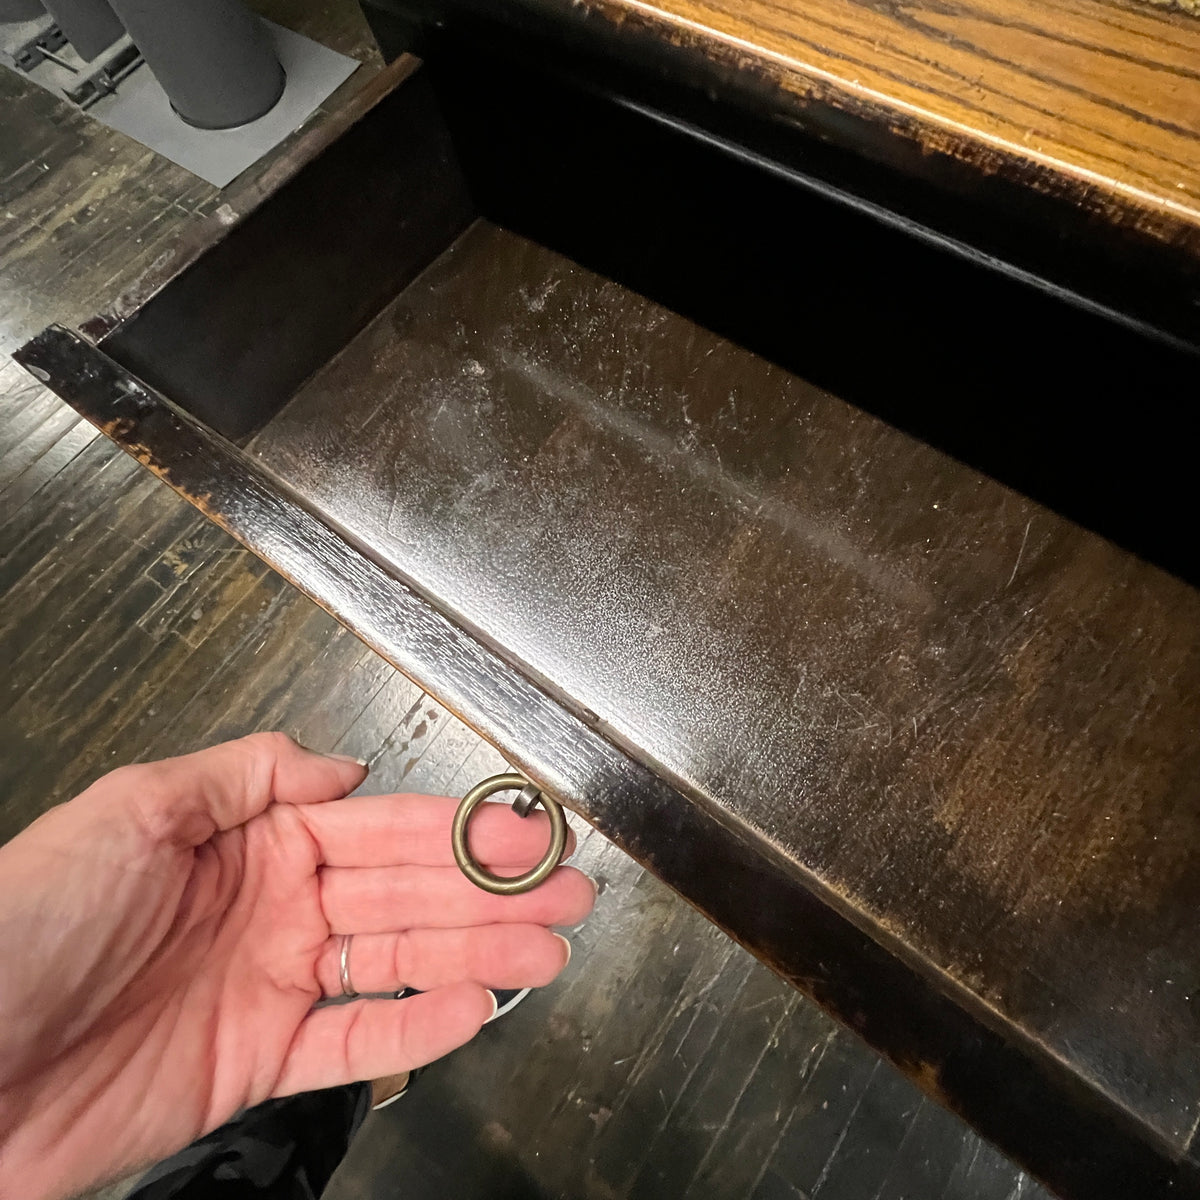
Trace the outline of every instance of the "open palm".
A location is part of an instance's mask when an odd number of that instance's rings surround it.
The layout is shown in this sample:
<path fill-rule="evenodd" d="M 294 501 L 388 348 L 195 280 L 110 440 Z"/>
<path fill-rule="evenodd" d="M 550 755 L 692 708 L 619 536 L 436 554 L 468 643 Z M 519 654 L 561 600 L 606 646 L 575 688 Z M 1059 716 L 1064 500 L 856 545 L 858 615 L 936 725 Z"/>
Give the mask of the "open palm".
<path fill-rule="evenodd" d="M 346 797 L 367 774 L 356 761 L 308 752 L 281 734 L 259 734 L 188 756 L 120 769 L 49 813 L 0 850 L 0 1194 L 57 1197 L 157 1160 L 265 1098 L 401 1072 L 430 1061 L 471 1039 L 494 1009 L 487 988 L 544 985 L 566 965 L 569 949 L 546 926 L 576 924 L 591 908 L 595 890 L 580 872 L 563 867 L 533 893 L 501 898 L 474 889 L 454 867 L 448 838 L 455 801 L 420 796 Z M 523 819 L 493 804 L 472 823 L 475 853 L 494 869 L 525 868 L 542 854 L 548 835 L 544 818 Z M 339 995 L 340 934 L 352 934 L 351 979 L 359 992 L 390 992 L 407 985 L 424 993 L 405 1000 L 369 999 L 313 1009 L 318 999 Z"/>

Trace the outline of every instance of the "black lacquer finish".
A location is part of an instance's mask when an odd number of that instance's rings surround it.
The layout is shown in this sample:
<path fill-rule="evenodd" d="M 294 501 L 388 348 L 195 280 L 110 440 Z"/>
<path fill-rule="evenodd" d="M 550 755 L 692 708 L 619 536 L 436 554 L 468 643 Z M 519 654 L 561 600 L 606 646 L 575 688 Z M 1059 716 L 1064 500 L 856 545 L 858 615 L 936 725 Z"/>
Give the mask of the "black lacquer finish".
<path fill-rule="evenodd" d="M 121 369 L 63 331 L 51 330 L 22 352 L 22 359 L 123 446 L 325 606 L 369 643 L 507 752 L 524 772 L 573 806 L 762 957 L 907 1070 L 933 1094 L 967 1118 L 1064 1194 L 1081 1196 L 1200 1195 L 1195 1169 L 1146 1118 L 1159 1115 L 1152 1095 L 1114 1093 L 1123 1084 L 1145 1085 L 1119 1058 L 1127 1034 L 1145 1033 L 1143 1022 L 1116 1024 L 1107 1031 L 1114 1041 L 1094 1048 L 1103 1060 L 1081 1065 L 1108 1071 L 1098 1089 L 1074 1061 L 1060 1062 L 1046 1036 L 1054 1021 L 1007 1020 L 922 957 L 913 941 L 881 928 L 863 932 L 871 917 L 821 871 L 802 864 L 740 814 L 631 754 L 596 713 L 572 712 L 515 665 L 452 622 L 430 601 L 316 518 L 292 491 L 234 447 L 180 416 Z M 902 853 L 911 840 L 898 838 L 894 853 L 878 852 L 893 884 L 903 870 L 950 927 L 978 930 L 960 893 L 950 906 L 930 888 L 931 854 L 906 863 Z M 868 846 L 872 820 L 846 813 L 837 820 Z M 776 819 L 812 817 L 812 803 L 775 810 Z M 765 797 L 754 791 L 736 799 L 752 811 Z M 1069 1015 L 1082 1022 L 1088 1011 L 1076 1000 Z M 1046 939 L 1037 921 L 1032 921 L 1030 942 Z M 866 718 L 846 730 L 863 737 Z M 837 818 L 837 804 L 818 805 Z"/>
<path fill-rule="evenodd" d="M 779 238 L 781 263 L 757 253 L 738 275 L 735 230 L 770 214 L 769 239 L 787 226 L 783 195 L 715 221 L 737 174 L 681 217 L 634 207 L 605 219 L 611 185 L 571 206 L 535 183 L 586 182 L 581 152 L 505 188 L 506 118 L 464 138 L 475 101 L 450 114 L 478 202 L 579 251 L 592 269 L 482 219 L 446 246 L 472 214 L 440 114 L 419 76 L 349 124 L 346 143 L 296 159 L 296 175 L 164 287 L 125 310 L 99 351 L 71 333 L 51 328 L 19 356 L 82 413 L 502 749 L 529 776 L 576 808 L 714 919 L 1062 1193 L 1085 1198 L 1200 1194 L 1192 1135 L 1200 1115 L 1194 848 L 1200 839 L 1200 597 L 1193 588 L 880 419 L 919 392 L 923 368 L 942 404 L 957 376 L 922 344 L 893 375 L 870 320 L 848 337 L 820 317 L 823 276 L 794 270 L 808 239 Z M 1167 406 L 1188 355 L 1123 331 L 1105 345 L 1147 402 Z M 295 220 L 306 195 L 358 220 L 343 231 L 363 274 L 329 270 L 318 230 Z M 1041 297 L 1039 327 L 1048 342 L 1116 328 Z M 856 380 L 855 406 L 816 386 L 803 367 L 855 353 L 868 367 L 818 377 Z M 699 176 L 694 142 L 684 139 L 641 203 Z M 690 244 L 700 264 L 720 262 L 693 313 L 676 275 Z M 985 272 L 961 300 L 1002 310 L 1002 282 Z M 605 163 L 617 161 L 613 126 L 580 125 Z M 765 346 L 735 320 L 744 311 L 777 313 Z M 263 304 L 284 294 L 272 266 L 296 263 L 290 308 Z M 881 239 L 876 282 L 908 253 Z M 246 376 L 216 351 L 246 345 Z M 203 329 L 208 351 L 188 354 L 188 330 Z M 890 306 L 861 286 L 872 321 Z M 898 328 L 920 328 L 912 307 L 896 314 Z M 262 426 L 246 450 L 228 439 Z M 770 284 L 755 308 L 754 280 Z"/>

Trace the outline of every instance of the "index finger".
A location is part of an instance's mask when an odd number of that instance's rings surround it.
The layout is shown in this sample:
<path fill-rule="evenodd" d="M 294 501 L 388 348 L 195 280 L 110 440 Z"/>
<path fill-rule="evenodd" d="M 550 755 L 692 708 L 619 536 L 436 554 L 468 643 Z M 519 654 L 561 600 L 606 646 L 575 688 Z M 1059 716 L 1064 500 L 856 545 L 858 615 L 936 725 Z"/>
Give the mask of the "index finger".
<path fill-rule="evenodd" d="M 410 794 L 359 796 L 295 810 L 319 846 L 322 860 L 326 865 L 368 867 L 408 864 L 428 866 L 446 866 L 454 864 L 450 833 L 453 817 L 459 803 L 458 799 Z M 536 809 L 523 819 L 502 803 L 482 803 L 471 817 L 470 844 L 477 860 L 490 867 L 529 867 L 545 854 L 551 835 L 547 816 Z M 564 859 L 575 851 L 575 836 L 569 830 Z"/>

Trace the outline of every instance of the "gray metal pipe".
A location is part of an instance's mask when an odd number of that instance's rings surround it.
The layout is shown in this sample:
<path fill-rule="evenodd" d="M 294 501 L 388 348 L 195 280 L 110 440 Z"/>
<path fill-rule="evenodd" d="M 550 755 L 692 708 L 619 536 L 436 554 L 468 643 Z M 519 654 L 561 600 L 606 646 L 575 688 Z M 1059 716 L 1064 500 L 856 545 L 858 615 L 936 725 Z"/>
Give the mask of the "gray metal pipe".
<path fill-rule="evenodd" d="M 111 0 L 112 6 L 182 119 L 197 127 L 212 129 L 232 128 L 260 118 L 278 102 L 287 81 L 264 24 L 238 0 Z"/>
<path fill-rule="evenodd" d="M 41 0 L 66 38 L 83 60 L 91 62 L 125 34 L 124 27 L 107 0 Z"/>
<path fill-rule="evenodd" d="M 0 23 L 16 23 L 35 19 L 44 15 L 46 11 L 40 0 L 0 0 Z"/>

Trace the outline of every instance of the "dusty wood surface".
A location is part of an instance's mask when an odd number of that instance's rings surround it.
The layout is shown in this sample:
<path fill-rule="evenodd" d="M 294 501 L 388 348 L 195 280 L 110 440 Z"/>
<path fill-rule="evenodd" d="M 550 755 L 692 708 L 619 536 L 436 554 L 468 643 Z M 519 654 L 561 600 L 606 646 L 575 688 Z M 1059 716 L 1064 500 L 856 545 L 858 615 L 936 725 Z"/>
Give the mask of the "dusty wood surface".
<path fill-rule="evenodd" d="M 604 884 L 595 918 L 576 935 L 571 973 L 427 1076 L 423 1096 L 373 1117 L 334 1186 L 333 1196 L 463 1198 L 554 1193 L 605 1200 L 617 1195 L 699 1195 L 766 1200 L 938 1197 L 942 1200 L 1012 1200 L 1044 1193 L 966 1128 L 597 835 L 576 860 Z M 0 365 L 0 659 L 5 665 L 0 752 L 4 781 L 0 837 L 7 837 L 117 763 L 174 754 L 256 728 L 283 727 L 313 746 L 366 756 L 373 763 L 369 789 L 452 791 L 498 766 L 496 753 L 348 633 L 140 468 L 20 369 Z M 12 348 L 54 319 L 81 320 L 117 301 L 183 236 L 239 194 L 213 189 L 0 73 L 0 348 Z M 352 6 L 279 4 L 272 15 L 352 53 L 363 35 Z"/>
<path fill-rule="evenodd" d="M 1200 843 L 1200 594 L 898 432 L 654 305 L 515 236 L 480 224 L 389 308 L 254 441 L 255 453 L 322 513 L 611 737 L 809 872 L 829 903 L 936 977 L 943 973 L 1186 1154 L 1200 1117 L 1196 845 Z"/>
<path fill-rule="evenodd" d="M 963 990 L 930 986 L 929 976 L 882 947 L 840 914 L 816 879 L 661 776 L 624 753 L 596 729 L 596 716 L 576 717 L 535 684 L 308 511 L 279 477 L 262 470 L 244 452 L 161 400 L 116 364 L 68 331 L 52 327 L 20 352 L 20 358 L 128 452 L 297 585 L 411 678 L 428 681 L 431 692 L 508 754 L 519 769 L 573 807 L 762 958 L 900 1063 L 931 1094 L 970 1118 L 1071 1197 L 1122 1200 L 1133 1188 L 1146 1197 L 1182 1197 L 1198 1192 L 1190 1163 L 1180 1163 L 1147 1140 L 1134 1117 L 1099 1100 L 1073 1072 L 1032 1047 L 1023 1033 L 986 1024 Z"/>

